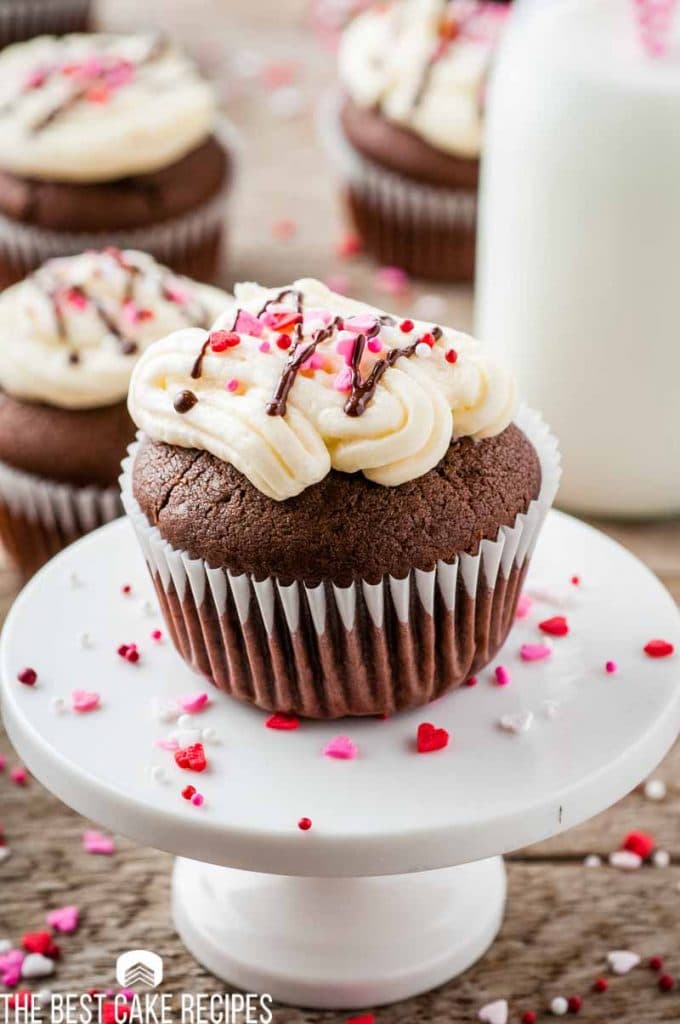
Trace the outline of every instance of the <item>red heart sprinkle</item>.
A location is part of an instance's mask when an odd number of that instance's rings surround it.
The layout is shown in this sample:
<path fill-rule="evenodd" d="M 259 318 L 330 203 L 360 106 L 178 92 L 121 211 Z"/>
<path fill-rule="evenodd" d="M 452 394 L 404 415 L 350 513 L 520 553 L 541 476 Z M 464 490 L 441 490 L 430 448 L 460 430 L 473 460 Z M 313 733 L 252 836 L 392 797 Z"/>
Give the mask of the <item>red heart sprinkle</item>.
<path fill-rule="evenodd" d="M 565 616 L 558 615 L 545 620 L 539 623 L 539 629 L 543 632 L 552 636 L 566 636 L 569 632 L 569 627 L 568 622 Z"/>
<path fill-rule="evenodd" d="M 270 729 L 288 731 L 297 729 L 299 725 L 299 720 L 294 714 L 277 713 L 270 716 L 265 722 L 265 726 Z"/>
<path fill-rule="evenodd" d="M 418 725 L 417 738 L 417 749 L 419 753 L 432 752 L 445 748 L 448 744 L 449 740 L 449 734 L 444 728 L 437 728 L 431 723 L 425 722 Z"/>
<path fill-rule="evenodd" d="M 58 958 L 59 954 L 59 948 L 54 941 L 51 933 L 46 931 L 27 933 L 22 936 L 21 943 L 24 950 L 29 953 L 37 954 L 41 954 L 52 959 Z"/>
<path fill-rule="evenodd" d="M 37 680 L 37 673 L 31 666 L 21 669 L 17 676 L 18 681 L 27 686 L 33 686 Z"/>
<path fill-rule="evenodd" d="M 175 760 L 178 766 L 184 770 L 196 772 L 203 772 L 207 766 L 207 760 L 202 743 L 196 743 L 175 752 Z"/>
<path fill-rule="evenodd" d="M 648 859 L 651 855 L 656 847 L 656 840 L 649 834 L 639 831 L 631 831 L 624 839 L 622 845 L 622 849 L 635 853 L 644 860 Z"/>
<path fill-rule="evenodd" d="M 674 653 L 674 645 L 671 643 L 662 639 L 652 639 L 644 646 L 644 651 L 649 657 L 656 658 L 661 658 L 669 656 Z"/>
<path fill-rule="evenodd" d="M 186 800 L 190 800 L 196 793 L 195 787 L 191 785 L 187 785 L 181 792 L 182 797 Z"/>

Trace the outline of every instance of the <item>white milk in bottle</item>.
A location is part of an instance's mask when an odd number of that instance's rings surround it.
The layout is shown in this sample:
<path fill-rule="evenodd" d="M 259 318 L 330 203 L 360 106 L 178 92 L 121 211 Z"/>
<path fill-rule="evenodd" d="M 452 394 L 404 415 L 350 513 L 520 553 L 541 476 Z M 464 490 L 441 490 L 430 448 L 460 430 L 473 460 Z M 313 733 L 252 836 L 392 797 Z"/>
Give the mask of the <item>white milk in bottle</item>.
<path fill-rule="evenodd" d="M 520 2 L 497 63 L 489 94 L 477 280 L 476 331 L 517 369 L 523 396 L 542 412 L 560 438 L 566 467 L 558 504 L 580 512 L 624 516 L 650 516 L 680 513 L 680 33 L 675 25 L 664 54 L 653 56 L 642 47 L 634 15 L 634 0 L 527 0 Z"/>

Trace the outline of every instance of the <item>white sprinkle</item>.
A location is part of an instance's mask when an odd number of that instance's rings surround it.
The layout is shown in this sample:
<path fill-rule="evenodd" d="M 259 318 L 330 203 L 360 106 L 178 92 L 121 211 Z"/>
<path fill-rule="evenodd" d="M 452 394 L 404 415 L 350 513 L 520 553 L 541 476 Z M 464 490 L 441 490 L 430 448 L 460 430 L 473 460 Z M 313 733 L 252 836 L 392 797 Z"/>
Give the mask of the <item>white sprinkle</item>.
<path fill-rule="evenodd" d="M 69 584 L 72 589 L 77 589 L 82 585 L 82 581 L 77 573 L 74 571 L 69 574 Z"/>
<path fill-rule="evenodd" d="M 49 976 L 55 971 L 55 964 L 53 960 L 39 953 L 27 954 L 21 966 L 21 977 L 24 979 L 35 979 Z"/>
<path fill-rule="evenodd" d="M 13 948 L 10 939 L 0 939 L 0 955 L 3 955 L 7 953 Z"/>
<path fill-rule="evenodd" d="M 550 1010 L 553 1015 L 558 1016 L 564 1016 L 568 1011 L 568 1000 L 562 996 L 558 996 L 553 999 L 550 1004 Z"/>
<path fill-rule="evenodd" d="M 616 950 L 608 953 L 607 958 L 608 963 L 613 973 L 621 976 L 627 974 L 637 966 L 639 965 L 641 959 L 639 955 L 628 950 Z"/>
<path fill-rule="evenodd" d="M 642 863 L 642 859 L 636 852 L 625 850 L 618 850 L 613 852 L 609 856 L 609 864 L 613 867 L 623 870 L 635 870 L 641 867 Z"/>
<path fill-rule="evenodd" d="M 202 730 L 201 735 L 202 740 L 209 743 L 217 741 L 218 735 L 217 730 L 212 727 L 207 727 Z"/>
<path fill-rule="evenodd" d="M 177 707 L 174 703 L 163 701 L 155 697 L 152 701 L 152 713 L 154 718 L 161 723 L 168 724 L 177 721 L 179 712 Z"/>
<path fill-rule="evenodd" d="M 478 1013 L 478 1019 L 485 1024 L 507 1024 L 508 1016 L 508 1004 L 506 999 L 499 999 L 482 1007 Z"/>
<path fill-rule="evenodd" d="M 145 615 L 149 617 L 155 617 L 157 614 L 157 609 L 151 601 L 147 600 L 143 603 L 142 609 Z"/>
<path fill-rule="evenodd" d="M 552 700 L 546 700 L 543 704 L 544 713 L 546 718 L 550 720 L 554 720 L 558 714 L 559 706 L 559 702 Z"/>
<path fill-rule="evenodd" d="M 0 864 L 5 861 L 9 859 L 11 855 L 11 851 L 10 847 L 6 846 L 0 846 Z"/>
<path fill-rule="evenodd" d="M 432 348 L 427 343 L 423 342 L 419 342 L 416 346 L 415 351 L 416 356 L 420 358 L 428 359 L 432 357 Z"/>
<path fill-rule="evenodd" d="M 660 848 L 654 852 L 652 859 L 654 866 L 658 868 L 667 868 L 671 862 L 671 858 L 669 852 Z"/>
<path fill-rule="evenodd" d="M 647 781 L 644 787 L 644 794 L 646 798 L 655 801 L 661 801 L 667 796 L 667 788 L 665 783 L 663 780 L 654 778 Z"/>
<path fill-rule="evenodd" d="M 181 714 L 177 720 L 177 724 L 180 729 L 191 729 L 195 728 L 194 721 L 192 715 L 188 714 Z"/>
<path fill-rule="evenodd" d="M 531 728 L 533 721 L 533 714 L 530 710 L 511 714 L 507 714 L 501 717 L 499 721 L 500 728 L 508 732 L 515 734 L 520 734 L 526 732 Z"/>
<path fill-rule="evenodd" d="M 52 698 L 50 703 L 52 711 L 56 714 L 62 714 L 66 709 L 66 703 L 63 697 L 56 696 Z"/>
<path fill-rule="evenodd" d="M 597 868 L 601 867 L 602 863 L 601 857 L 595 854 L 591 854 L 584 859 L 583 864 L 586 868 Z"/>
<path fill-rule="evenodd" d="M 152 765 L 149 770 L 149 773 L 152 780 L 153 781 L 160 784 L 164 782 L 166 778 L 165 773 L 161 767 L 157 765 Z"/>
<path fill-rule="evenodd" d="M 87 632 L 82 632 L 79 636 L 79 645 L 81 649 L 91 649 L 93 646 L 91 635 Z"/>

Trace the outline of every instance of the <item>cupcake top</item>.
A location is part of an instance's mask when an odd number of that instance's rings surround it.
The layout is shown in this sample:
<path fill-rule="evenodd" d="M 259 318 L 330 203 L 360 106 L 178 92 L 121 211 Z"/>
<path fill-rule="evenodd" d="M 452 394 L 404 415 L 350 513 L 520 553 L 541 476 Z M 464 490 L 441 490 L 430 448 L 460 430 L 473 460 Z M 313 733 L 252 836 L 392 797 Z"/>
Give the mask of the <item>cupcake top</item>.
<path fill-rule="evenodd" d="M 63 37 L 44 36 L 9 47 L 0 53 L 0 168 L 27 177 L 74 182 L 94 182 L 153 172 L 182 158 L 210 135 L 216 118 L 215 100 L 211 87 L 199 75 L 193 64 L 168 41 L 157 35 L 76 34 Z"/>
<path fill-rule="evenodd" d="M 340 80 L 353 102 L 361 107 L 377 109 L 386 119 L 410 130 L 436 148 L 456 156 L 476 158 L 481 152 L 484 90 L 491 59 L 509 12 L 509 5 L 479 0 L 394 0 L 376 5 L 356 18 L 344 32 L 339 55 Z"/>
<path fill-rule="evenodd" d="M 176 275 L 145 253 L 129 250 L 108 249 L 100 252 L 91 251 L 77 256 L 54 259 L 0 295 L 0 388 L 13 397 L 69 409 L 96 408 L 124 400 L 135 360 L 150 343 L 186 325 L 208 327 L 231 299 L 225 292 Z"/>
<path fill-rule="evenodd" d="M 317 280 L 302 280 L 282 289 L 266 289 L 251 283 L 236 285 L 235 296 L 210 331 L 184 328 L 159 341 L 144 352 L 133 373 L 128 406 L 134 422 L 155 441 L 206 451 L 237 468 L 262 494 L 281 502 L 323 479 L 333 469 L 346 473 L 360 472 L 379 485 L 396 486 L 422 476 L 439 463 L 455 437 L 482 439 L 501 433 L 511 421 L 515 408 L 515 386 L 511 376 L 494 362 L 472 337 L 435 324 L 396 317 L 333 293 Z"/>

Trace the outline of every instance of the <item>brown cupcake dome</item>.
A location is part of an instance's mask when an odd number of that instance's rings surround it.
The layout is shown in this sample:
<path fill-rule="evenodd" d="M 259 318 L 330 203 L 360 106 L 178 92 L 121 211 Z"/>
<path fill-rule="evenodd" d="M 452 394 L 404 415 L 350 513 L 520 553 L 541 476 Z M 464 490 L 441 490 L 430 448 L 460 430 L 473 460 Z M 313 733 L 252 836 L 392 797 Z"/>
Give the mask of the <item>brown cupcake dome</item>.
<path fill-rule="evenodd" d="M 0 49 L 13 43 L 27 40 L 40 35 L 60 35 L 87 31 L 91 26 L 91 0 L 3 0 L 0 4 Z"/>

